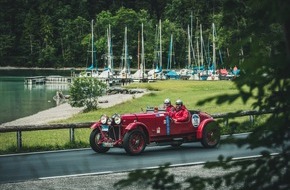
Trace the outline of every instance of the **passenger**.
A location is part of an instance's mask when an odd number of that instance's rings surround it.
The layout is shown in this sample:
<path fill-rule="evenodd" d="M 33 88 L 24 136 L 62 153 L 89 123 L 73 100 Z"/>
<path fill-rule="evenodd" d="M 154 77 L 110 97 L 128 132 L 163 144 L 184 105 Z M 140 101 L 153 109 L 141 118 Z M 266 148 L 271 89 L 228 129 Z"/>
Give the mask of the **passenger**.
<path fill-rule="evenodd" d="M 170 98 L 169 100 L 168 98 L 164 100 L 164 105 L 165 111 L 171 113 L 169 112 L 174 112 L 175 111 L 175 107 L 171 104 Z"/>
<path fill-rule="evenodd" d="M 189 116 L 189 111 L 187 109 L 183 104 L 182 100 L 178 99 L 176 102 L 176 105 L 175 110 L 176 110 L 172 115 L 172 119 L 176 122 L 184 122 L 188 120 Z"/>

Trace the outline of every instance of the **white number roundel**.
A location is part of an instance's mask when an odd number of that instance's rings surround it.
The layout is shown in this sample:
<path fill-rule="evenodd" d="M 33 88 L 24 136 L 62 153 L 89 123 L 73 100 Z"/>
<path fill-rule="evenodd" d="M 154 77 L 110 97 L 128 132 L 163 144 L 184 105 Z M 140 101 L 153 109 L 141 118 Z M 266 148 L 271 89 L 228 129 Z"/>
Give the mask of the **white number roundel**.
<path fill-rule="evenodd" d="M 192 117 L 192 124 L 194 127 L 198 127 L 200 123 L 200 118 L 198 114 L 193 114 Z"/>

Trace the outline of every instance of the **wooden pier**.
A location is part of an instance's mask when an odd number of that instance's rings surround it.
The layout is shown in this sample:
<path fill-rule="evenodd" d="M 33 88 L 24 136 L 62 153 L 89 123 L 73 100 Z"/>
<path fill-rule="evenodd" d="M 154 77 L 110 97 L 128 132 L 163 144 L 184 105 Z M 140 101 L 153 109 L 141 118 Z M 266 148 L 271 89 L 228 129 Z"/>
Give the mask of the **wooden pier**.
<path fill-rule="evenodd" d="M 34 85 L 51 84 L 65 84 L 73 82 L 71 77 L 66 77 L 55 75 L 51 75 L 53 76 L 40 76 L 26 77 L 24 80 L 25 84 L 30 85 Z"/>
<path fill-rule="evenodd" d="M 36 76 L 32 77 L 27 77 L 23 80 L 25 80 L 25 84 L 29 85 L 36 84 L 45 84 L 45 77 L 43 76 Z"/>
<path fill-rule="evenodd" d="M 55 75 L 51 75 L 53 76 L 47 76 L 45 80 L 46 83 L 49 84 L 61 84 L 70 83 L 72 82 L 72 78 L 70 77 L 66 77 Z"/>

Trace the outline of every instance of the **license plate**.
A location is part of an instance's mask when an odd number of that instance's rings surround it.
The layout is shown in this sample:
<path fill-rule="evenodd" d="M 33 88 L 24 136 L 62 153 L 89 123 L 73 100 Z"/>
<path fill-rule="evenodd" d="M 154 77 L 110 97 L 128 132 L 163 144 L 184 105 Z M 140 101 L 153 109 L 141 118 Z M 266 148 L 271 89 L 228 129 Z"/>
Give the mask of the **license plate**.
<path fill-rule="evenodd" d="M 114 143 L 104 142 L 102 144 L 103 147 L 113 147 L 114 145 Z"/>
<path fill-rule="evenodd" d="M 110 126 L 104 125 L 102 125 L 102 131 L 108 131 L 109 127 Z"/>

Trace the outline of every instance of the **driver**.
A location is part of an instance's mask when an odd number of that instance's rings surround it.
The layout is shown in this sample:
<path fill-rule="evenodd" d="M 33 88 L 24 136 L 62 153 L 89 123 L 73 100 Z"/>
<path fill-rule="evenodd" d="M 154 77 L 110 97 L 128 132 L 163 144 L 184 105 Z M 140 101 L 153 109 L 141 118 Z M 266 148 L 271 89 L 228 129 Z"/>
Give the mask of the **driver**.
<path fill-rule="evenodd" d="M 171 104 L 171 102 L 169 98 L 168 98 L 164 100 L 164 107 L 166 112 L 174 112 L 175 111 L 175 107 Z"/>
<path fill-rule="evenodd" d="M 185 106 L 183 104 L 182 100 L 178 99 L 176 102 L 176 105 L 175 110 L 177 110 L 173 113 L 172 118 L 175 122 L 182 122 L 187 121 L 189 116 L 189 112 Z"/>

